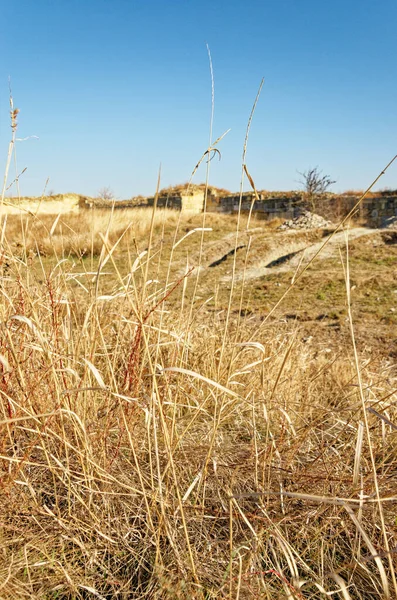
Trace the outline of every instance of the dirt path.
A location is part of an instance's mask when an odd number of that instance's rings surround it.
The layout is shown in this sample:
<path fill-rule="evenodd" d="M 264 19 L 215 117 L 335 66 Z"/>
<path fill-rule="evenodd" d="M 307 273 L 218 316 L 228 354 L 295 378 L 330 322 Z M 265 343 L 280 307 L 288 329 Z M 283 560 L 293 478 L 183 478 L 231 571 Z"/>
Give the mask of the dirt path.
<path fill-rule="evenodd" d="M 285 243 L 279 246 L 266 253 L 265 257 L 256 265 L 248 268 L 245 272 L 245 280 L 254 279 L 269 274 L 296 270 L 300 264 L 303 266 L 309 262 L 322 246 L 327 238 L 323 238 L 321 241 L 314 244 L 308 245 L 303 242 L 294 243 L 295 240 L 286 238 Z M 345 244 L 345 231 L 340 231 L 333 236 L 319 255 L 318 259 L 326 259 L 333 255 L 337 248 Z M 349 240 L 377 233 L 379 229 L 357 228 L 349 229 Z M 229 281 L 232 277 L 228 275 L 222 278 L 223 283 Z M 243 274 L 237 274 L 237 279 L 241 279 Z"/>

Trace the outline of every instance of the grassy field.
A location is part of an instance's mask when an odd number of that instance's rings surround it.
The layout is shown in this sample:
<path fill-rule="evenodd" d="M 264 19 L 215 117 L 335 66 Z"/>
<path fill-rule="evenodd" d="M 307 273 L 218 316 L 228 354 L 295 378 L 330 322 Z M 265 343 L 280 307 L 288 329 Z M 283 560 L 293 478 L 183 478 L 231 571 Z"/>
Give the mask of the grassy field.
<path fill-rule="evenodd" d="M 166 210 L 94 210 L 77 215 L 10 217 L 2 220 L 0 364 L 1 421 L 0 598 L 75 599 L 103 598 L 212 599 L 380 599 L 397 597 L 395 572 L 397 540 L 396 450 L 397 234 L 387 230 L 364 231 L 353 225 L 347 233 L 329 238 L 330 231 L 278 231 L 278 223 L 221 214 L 189 215 Z M 317 248 L 327 243 L 311 263 Z"/>

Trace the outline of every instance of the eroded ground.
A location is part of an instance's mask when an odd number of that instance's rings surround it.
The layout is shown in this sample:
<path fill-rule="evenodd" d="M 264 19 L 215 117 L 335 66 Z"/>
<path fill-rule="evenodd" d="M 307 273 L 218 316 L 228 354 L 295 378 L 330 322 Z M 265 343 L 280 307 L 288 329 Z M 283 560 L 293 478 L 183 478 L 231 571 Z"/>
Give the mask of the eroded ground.
<path fill-rule="evenodd" d="M 347 317 L 346 266 L 348 257 L 352 311 L 358 339 L 394 355 L 397 330 L 397 234 L 393 231 L 354 227 L 346 231 L 339 232 L 323 247 L 331 232 L 322 230 L 281 232 L 257 226 L 248 232 L 242 231 L 237 237 L 229 233 L 219 239 L 210 241 L 215 232 L 208 233 L 208 243 L 203 254 L 199 282 L 200 297 L 204 300 L 210 298 L 207 309 L 227 309 L 233 277 L 235 290 L 232 303 L 235 314 L 239 312 L 255 320 L 263 321 L 286 291 L 291 288 L 286 296 L 272 316 L 278 319 L 297 322 L 303 336 L 328 337 L 333 344 L 347 331 Z M 198 253 L 186 250 L 185 263 L 194 265 Z M 314 259 L 302 276 L 298 274 Z M 295 277 L 296 283 L 292 288 L 291 283 Z M 188 287 L 193 287 L 193 280 Z"/>
<path fill-rule="evenodd" d="M 244 217 L 236 234 L 237 220 L 235 216 L 208 214 L 204 224 L 202 215 L 182 218 L 176 231 L 176 220 L 157 225 L 152 245 L 149 270 L 153 300 L 166 281 L 170 287 L 179 282 L 164 303 L 167 309 L 179 307 L 182 295 L 186 307 L 195 296 L 194 303 L 203 305 L 201 314 L 213 313 L 226 314 L 232 289 L 231 311 L 233 319 L 242 316 L 261 324 L 288 289 L 288 294 L 272 314 L 272 320 L 294 322 L 301 335 L 312 343 L 329 339 L 329 344 L 336 345 L 347 332 L 346 267 L 348 257 L 352 310 L 358 341 L 394 356 L 397 331 L 397 231 L 352 226 L 346 231 L 338 232 L 330 238 L 333 230 L 293 230 L 281 231 L 272 223 L 254 219 L 247 230 L 247 221 Z M 148 236 L 135 237 L 128 233 L 110 256 L 108 252 L 100 259 L 99 249 L 94 257 L 88 255 L 89 243 L 61 256 L 63 277 L 75 283 L 76 296 L 95 293 L 105 295 L 114 293 L 129 281 L 130 273 L 137 280 L 145 274 L 148 243 Z M 31 250 L 28 257 L 20 256 L 26 261 L 40 286 L 57 263 L 54 256 L 41 249 L 38 236 L 37 251 Z M 97 285 L 95 275 L 102 260 L 102 268 Z M 21 247 L 10 242 L 14 252 L 19 252 Z M 189 276 L 184 279 L 184 274 L 191 270 Z"/>

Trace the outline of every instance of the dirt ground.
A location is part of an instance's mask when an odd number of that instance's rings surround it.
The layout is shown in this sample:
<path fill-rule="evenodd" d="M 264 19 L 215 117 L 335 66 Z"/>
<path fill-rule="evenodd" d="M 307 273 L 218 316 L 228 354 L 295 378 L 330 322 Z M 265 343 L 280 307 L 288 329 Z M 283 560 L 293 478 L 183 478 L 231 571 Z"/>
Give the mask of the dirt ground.
<path fill-rule="evenodd" d="M 347 322 L 346 267 L 348 259 L 352 310 L 358 343 L 362 347 L 374 349 L 393 358 L 397 353 L 397 232 L 361 227 L 354 227 L 338 232 L 332 238 L 330 230 L 297 230 L 281 231 L 257 224 L 250 231 L 241 231 L 238 236 L 233 232 L 209 232 L 206 236 L 199 278 L 200 297 L 206 304 L 206 310 L 226 310 L 233 281 L 235 290 L 232 303 L 234 313 L 262 322 L 290 286 L 293 279 L 298 279 L 272 316 L 274 320 L 288 322 L 295 321 L 301 336 L 310 343 L 329 341 L 331 347 L 343 346 L 349 333 Z M 186 264 L 194 266 L 198 261 L 199 251 L 191 246 L 175 256 L 181 275 L 186 269 Z M 314 259 L 302 276 L 296 276 Z M 193 289 L 193 276 L 187 287 Z"/>
<path fill-rule="evenodd" d="M 246 217 L 241 219 L 240 231 L 236 234 L 236 215 L 207 214 L 205 224 L 206 231 L 202 232 L 203 214 L 182 218 L 175 235 L 175 222 L 167 222 L 155 234 L 151 252 L 150 273 L 154 294 L 166 282 L 180 282 L 165 303 L 168 310 L 179 309 L 182 293 L 187 305 L 194 295 L 196 304 L 202 305 L 201 314 L 225 315 L 230 303 L 232 318 L 238 319 L 242 316 L 259 325 L 264 322 L 293 323 L 302 339 L 307 339 L 308 344 L 324 346 L 324 340 L 332 349 L 345 344 L 344 336 L 349 336 L 347 320 L 346 267 L 348 258 L 352 311 L 358 344 L 362 348 L 370 348 L 390 357 L 397 356 L 397 231 L 353 226 L 332 236 L 333 229 L 291 230 L 279 230 L 276 223 L 253 219 L 248 230 Z M 121 285 L 114 269 L 126 278 L 138 254 L 147 251 L 148 236 L 142 236 L 116 251 L 103 270 L 99 292 L 105 295 Z M 76 279 L 76 289 L 89 283 L 98 265 L 98 257 L 82 256 L 69 256 L 69 277 Z M 43 281 L 43 271 L 50 269 L 54 261 L 54 257 L 43 255 L 36 264 L 38 282 Z M 183 281 L 183 276 L 189 269 L 191 274 Z M 139 279 L 139 269 L 134 276 Z"/>

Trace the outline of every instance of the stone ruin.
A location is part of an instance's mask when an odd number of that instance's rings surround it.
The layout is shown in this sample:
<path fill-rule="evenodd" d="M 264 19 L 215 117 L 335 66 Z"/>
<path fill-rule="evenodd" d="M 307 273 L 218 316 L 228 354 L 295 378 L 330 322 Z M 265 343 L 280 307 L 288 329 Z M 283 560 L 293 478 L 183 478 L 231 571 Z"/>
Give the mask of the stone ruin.
<path fill-rule="evenodd" d="M 325 207 L 320 211 L 325 218 L 313 214 L 309 217 L 308 211 L 302 213 L 303 193 L 298 191 L 286 192 L 245 192 L 241 196 L 213 186 L 208 186 L 207 193 L 205 184 L 185 184 L 161 190 L 158 196 L 158 206 L 193 213 L 200 213 L 204 210 L 205 194 L 207 194 L 207 212 L 236 213 L 240 208 L 243 213 L 251 212 L 263 219 L 279 218 L 284 220 L 283 229 L 300 228 L 327 227 L 331 226 L 329 219 L 337 222 L 353 208 L 359 199 L 359 192 L 340 194 L 327 194 Z M 18 198 L 5 198 L 2 209 L 3 213 L 19 214 L 40 213 L 56 214 L 74 212 L 91 208 L 112 208 L 113 201 L 87 197 L 76 194 L 60 194 L 55 196 L 39 198 L 28 197 Z M 393 226 L 397 218 L 397 190 L 387 190 L 382 192 L 372 192 L 362 201 L 355 214 L 362 222 L 374 227 Z M 153 206 L 154 197 L 137 196 L 128 200 L 115 201 L 115 209 L 128 209 Z"/>

